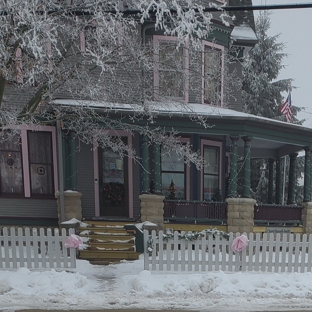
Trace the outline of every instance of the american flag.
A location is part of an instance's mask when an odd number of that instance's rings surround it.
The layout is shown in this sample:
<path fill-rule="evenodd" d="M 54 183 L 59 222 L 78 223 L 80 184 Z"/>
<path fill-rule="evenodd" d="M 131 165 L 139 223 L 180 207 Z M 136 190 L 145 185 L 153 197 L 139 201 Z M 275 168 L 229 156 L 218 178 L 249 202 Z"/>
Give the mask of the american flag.
<path fill-rule="evenodd" d="M 290 91 L 286 100 L 282 105 L 280 109 L 280 110 L 285 117 L 287 122 L 290 122 L 292 117 L 291 102 L 291 94 Z"/>

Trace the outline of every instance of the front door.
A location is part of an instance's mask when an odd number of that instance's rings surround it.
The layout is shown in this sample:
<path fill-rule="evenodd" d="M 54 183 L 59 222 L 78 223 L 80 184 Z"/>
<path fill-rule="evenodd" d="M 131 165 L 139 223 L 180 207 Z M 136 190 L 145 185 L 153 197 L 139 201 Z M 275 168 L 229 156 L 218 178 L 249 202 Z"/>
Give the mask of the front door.
<path fill-rule="evenodd" d="M 121 158 L 118 152 L 114 152 L 111 148 L 99 148 L 99 178 L 100 182 L 99 187 L 100 216 L 109 216 L 128 217 L 128 195 L 127 180 L 128 174 L 127 161 L 126 157 Z"/>

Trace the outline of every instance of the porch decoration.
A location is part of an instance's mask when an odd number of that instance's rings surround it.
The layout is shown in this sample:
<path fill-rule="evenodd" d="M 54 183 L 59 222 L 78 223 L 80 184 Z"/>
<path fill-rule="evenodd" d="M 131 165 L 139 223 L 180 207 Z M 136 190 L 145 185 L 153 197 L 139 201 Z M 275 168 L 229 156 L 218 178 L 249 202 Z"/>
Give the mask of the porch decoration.
<path fill-rule="evenodd" d="M 84 244 L 80 236 L 73 234 L 71 234 L 65 241 L 64 247 L 65 246 L 67 248 L 72 248 L 79 249 L 80 245 Z"/>
<path fill-rule="evenodd" d="M 240 252 L 244 250 L 247 246 L 248 244 L 248 240 L 247 236 L 243 234 L 235 238 L 232 243 L 231 248 L 233 252 Z"/>
<path fill-rule="evenodd" d="M 116 182 L 111 182 L 107 184 L 106 184 L 103 189 L 104 200 L 110 201 L 112 203 L 110 204 L 116 205 L 116 206 L 120 204 L 124 198 L 124 188 L 123 184 Z"/>
<path fill-rule="evenodd" d="M 175 185 L 173 181 L 172 179 L 169 187 L 168 189 L 169 191 L 169 199 L 173 199 L 172 200 L 176 198 L 175 191 Z"/>
<path fill-rule="evenodd" d="M 215 229 L 207 229 L 200 232 L 197 231 L 185 233 L 183 234 L 179 233 L 178 236 L 179 239 L 184 239 L 187 241 L 192 241 L 199 240 L 203 237 L 209 234 L 212 234 L 215 239 L 216 234 L 217 235 L 221 237 L 221 239 L 223 238 L 228 240 L 230 235 L 226 232 L 220 231 L 214 228 Z M 165 241 L 169 239 L 174 237 L 174 233 L 170 231 L 167 230 L 166 234 L 163 234 L 162 238 Z M 152 253 L 153 247 L 153 240 L 150 235 L 149 238 L 147 242 L 147 250 Z M 155 238 L 159 239 L 159 235 Z"/>

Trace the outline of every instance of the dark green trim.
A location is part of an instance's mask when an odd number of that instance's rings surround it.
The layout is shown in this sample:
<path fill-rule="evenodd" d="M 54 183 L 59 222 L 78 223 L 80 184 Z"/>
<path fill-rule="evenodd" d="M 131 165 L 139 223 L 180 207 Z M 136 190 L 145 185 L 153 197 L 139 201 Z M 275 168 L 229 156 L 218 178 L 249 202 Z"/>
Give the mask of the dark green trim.
<path fill-rule="evenodd" d="M 274 199 L 273 195 L 274 173 L 273 167 L 274 163 L 275 160 L 271 158 L 268 160 L 269 164 L 269 173 L 268 190 L 268 202 L 269 204 L 273 204 L 274 202 L 273 197 Z"/>
<path fill-rule="evenodd" d="M 295 204 L 295 198 L 296 180 L 296 159 L 298 155 L 297 153 L 292 153 L 289 155 L 290 159 L 289 175 L 288 192 L 288 199 L 287 204 L 290 205 Z"/>
<path fill-rule="evenodd" d="M 155 192 L 156 194 L 160 194 L 162 193 L 162 189 L 161 172 L 161 162 L 160 145 L 158 144 L 154 144 L 154 168 L 155 186 Z"/>
<path fill-rule="evenodd" d="M 232 136 L 231 138 L 231 142 L 230 159 L 231 159 L 230 164 L 230 169 L 229 184 L 229 188 L 228 197 L 236 197 L 237 195 L 237 142 L 239 138 L 239 137 Z"/>
<path fill-rule="evenodd" d="M 311 175 L 310 177 L 311 171 L 311 148 L 309 147 L 305 147 L 305 158 L 304 177 L 304 197 L 303 201 L 306 202 L 310 202 L 311 200 Z"/>
<path fill-rule="evenodd" d="M 251 171 L 251 165 L 250 161 L 251 157 L 251 145 L 250 143 L 252 138 L 248 137 L 243 137 L 244 143 L 244 170 L 243 189 L 243 197 L 248 198 L 251 196 L 251 191 L 250 187 L 251 183 L 250 181 Z"/>
<path fill-rule="evenodd" d="M 149 162 L 150 158 L 149 155 L 148 140 L 147 136 L 143 136 L 142 149 L 142 163 L 143 167 L 142 180 L 142 192 L 145 193 L 149 193 L 150 191 L 150 169 Z"/>
<path fill-rule="evenodd" d="M 275 198 L 276 204 L 277 204 L 281 205 L 283 202 L 283 171 L 282 171 L 284 160 L 283 158 L 279 158 L 276 163 L 276 200 Z"/>

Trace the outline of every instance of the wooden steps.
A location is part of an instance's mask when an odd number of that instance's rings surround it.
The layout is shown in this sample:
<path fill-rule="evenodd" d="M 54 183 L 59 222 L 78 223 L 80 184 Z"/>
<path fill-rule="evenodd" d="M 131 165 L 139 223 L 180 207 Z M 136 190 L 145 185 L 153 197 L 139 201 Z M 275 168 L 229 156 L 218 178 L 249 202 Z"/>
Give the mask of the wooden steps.
<path fill-rule="evenodd" d="M 124 260 L 137 260 L 140 254 L 136 252 L 135 241 L 135 233 L 132 231 L 128 232 L 124 227 L 125 224 L 136 224 L 133 222 L 93 221 L 91 221 L 83 221 L 88 226 L 81 226 L 79 229 L 79 235 L 88 247 L 85 249 L 79 251 L 79 258 L 82 259 L 88 260 L 92 263 L 97 264 L 107 264 Z"/>

